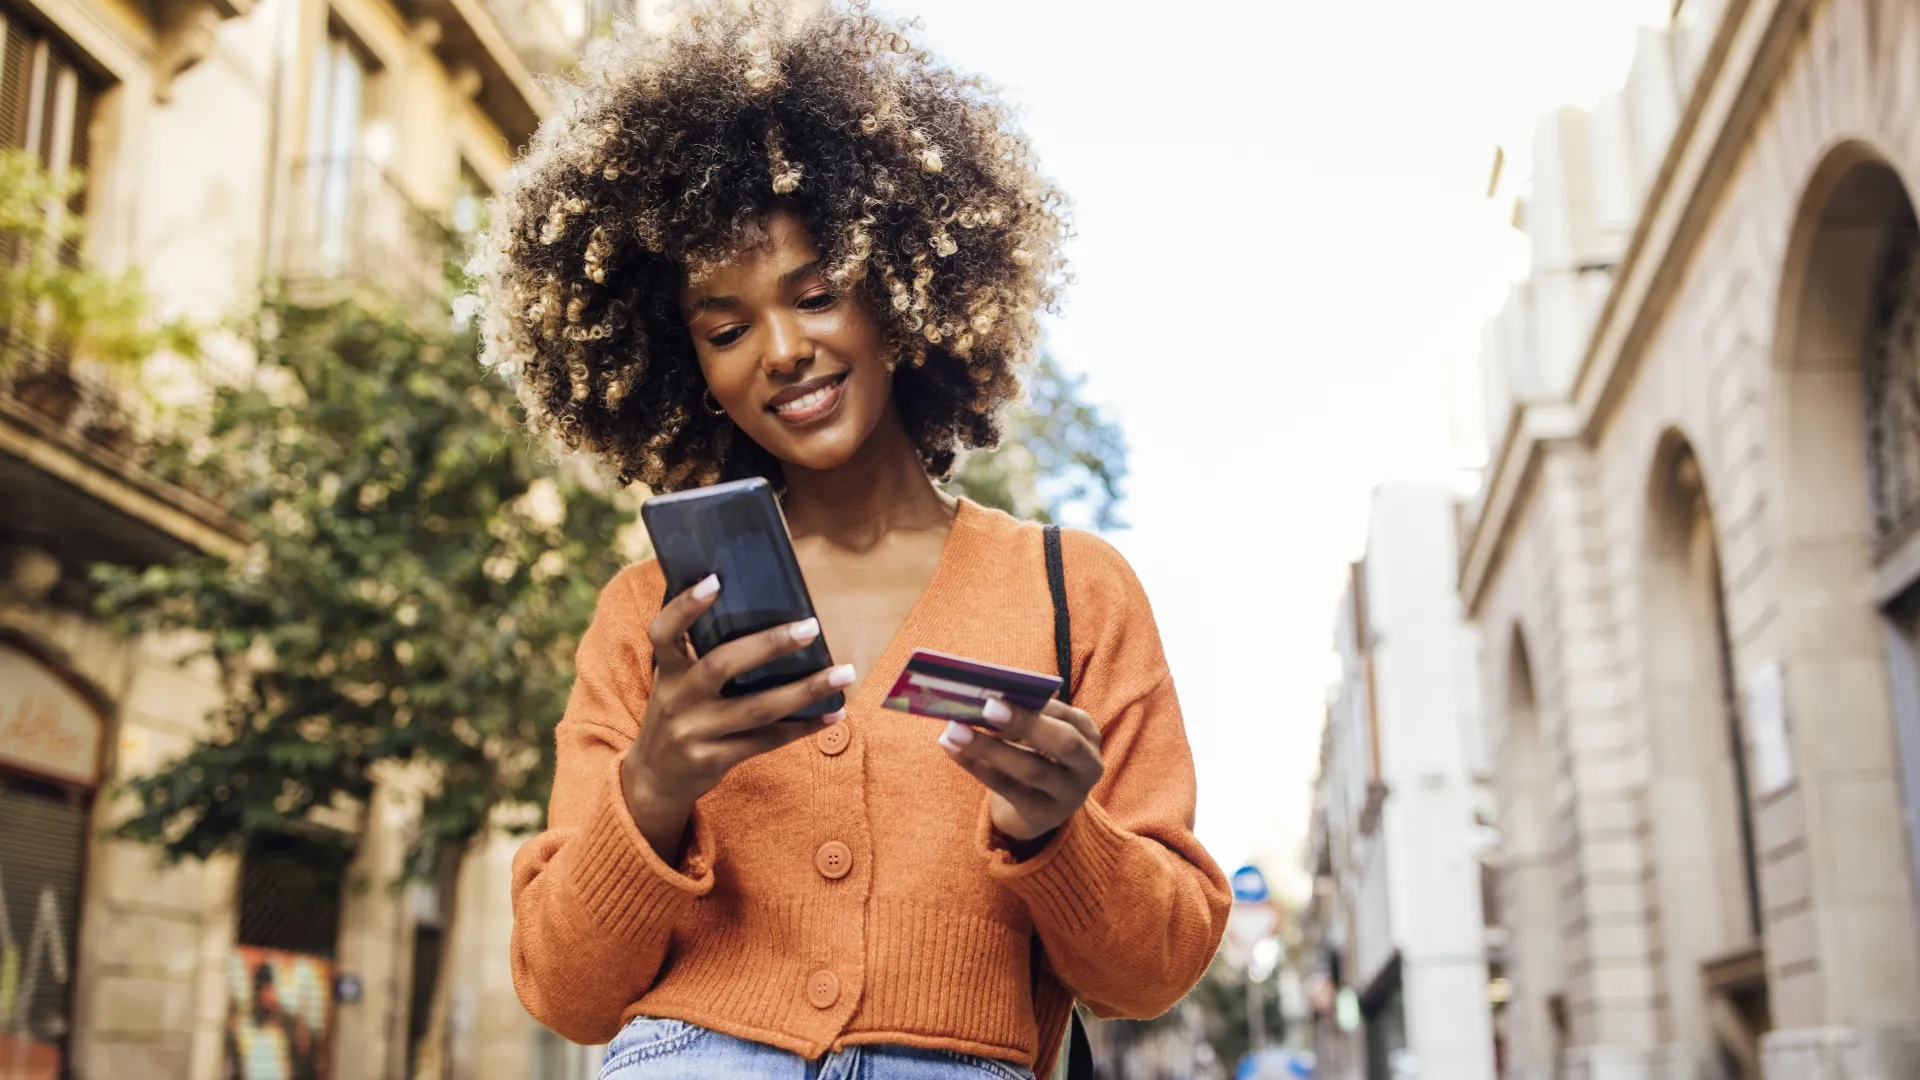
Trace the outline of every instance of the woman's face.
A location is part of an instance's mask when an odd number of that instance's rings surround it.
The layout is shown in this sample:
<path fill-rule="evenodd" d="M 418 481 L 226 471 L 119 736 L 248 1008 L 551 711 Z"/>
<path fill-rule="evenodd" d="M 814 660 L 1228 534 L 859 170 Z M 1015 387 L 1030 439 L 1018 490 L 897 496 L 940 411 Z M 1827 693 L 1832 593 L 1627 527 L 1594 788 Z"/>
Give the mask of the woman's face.
<path fill-rule="evenodd" d="M 850 460 L 891 407 L 891 376 L 878 323 L 859 295 L 840 296 L 830 291 L 821 270 L 821 254 L 798 217 L 782 209 L 768 218 L 767 241 L 683 292 L 682 307 L 704 377 L 714 399 L 752 440 L 784 463 L 813 471 L 831 469 Z"/>

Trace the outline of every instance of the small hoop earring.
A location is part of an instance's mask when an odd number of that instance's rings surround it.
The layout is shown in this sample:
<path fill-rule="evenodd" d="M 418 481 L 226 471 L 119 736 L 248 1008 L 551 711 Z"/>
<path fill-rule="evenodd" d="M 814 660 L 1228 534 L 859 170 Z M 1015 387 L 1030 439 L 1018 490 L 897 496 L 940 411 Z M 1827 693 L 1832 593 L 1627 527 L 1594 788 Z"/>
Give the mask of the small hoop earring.
<path fill-rule="evenodd" d="M 710 389 L 703 392 L 703 405 L 709 415 L 716 417 L 725 417 L 728 412 L 721 406 L 713 395 Z"/>

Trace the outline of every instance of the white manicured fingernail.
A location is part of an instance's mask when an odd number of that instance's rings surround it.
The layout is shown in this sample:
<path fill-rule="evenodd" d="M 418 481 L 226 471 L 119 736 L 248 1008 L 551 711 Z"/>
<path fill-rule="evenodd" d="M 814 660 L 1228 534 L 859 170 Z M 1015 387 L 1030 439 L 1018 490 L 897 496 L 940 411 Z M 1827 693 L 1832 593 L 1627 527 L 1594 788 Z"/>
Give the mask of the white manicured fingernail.
<path fill-rule="evenodd" d="M 975 733 L 967 726 L 950 720 L 938 741 L 942 746 L 950 751 L 957 752 L 969 744 L 975 738 Z"/>
<path fill-rule="evenodd" d="M 697 583 L 691 590 L 694 597 L 700 600 L 708 599 L 717 594 L 720 589 L 720 582 L 717 576 L 710 574 Z"/>
<path fill-rule="evenodd" d="M 988 722 L 997 726 L 1006 724 L 1012 717 L 1011 711 L 1005 703 L 997 699 L 988 698 L 983 705 L 983 718 Z"/>
<path fill-rule="evenodd" d="M 833 669 L 828 676 L 828 684 L 835 688 L 843 688 L 850 685 L 855 681 L 856 674 L 853 664 L 843 664 Z"/>
<path fill-rule="evenodd" d="M 846 711 L 842 709 L 824 715 L 821 719 L 824 725 L 829 726 L 843 722 L 847 717 Z"/>
<path fill-rule="evenodd" d="M 791 625 L 790 630 L 793 640 L 800 642 L 808 642 L 819 636 L 820 628 L 817 619 L 811 618 Z"/>

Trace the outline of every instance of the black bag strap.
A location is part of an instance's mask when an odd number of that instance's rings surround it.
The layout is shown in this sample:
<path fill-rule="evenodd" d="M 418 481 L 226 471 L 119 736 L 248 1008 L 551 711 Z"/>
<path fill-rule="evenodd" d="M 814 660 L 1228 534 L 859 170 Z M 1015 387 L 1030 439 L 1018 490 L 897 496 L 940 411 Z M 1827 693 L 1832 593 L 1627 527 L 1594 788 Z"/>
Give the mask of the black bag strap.
<path fill-rule="evenodd" d="M 1043 527 L 1043 544 L 1054 619 L 1054 640 L 1057 673 L 1063 678 L 1061 688 L 1057 695 L 1062 702 L 1070 704 L 1073 698 L 1071 639 L 1071 619 L 1065 581 L 1061 534 L 1058 526 L 1049 524 Z"/>
<path fill-rule="evenodd" d="M 1058 525 L 1043 525 L 1043 547 L 1054 620 L 1054 641 L 1057 671 L 1063 680 L 1057 696 L 1064 703 L 1071 703 L 1073 696 L 1073 676 L 1070 610 L 1066 588 L 1061 533 Z M 1070 1013 L 1067 1053 L 1067 1080 L 1093 1080 L 1094 1074 L 1090 1044 L 1076 1005 Z"/>

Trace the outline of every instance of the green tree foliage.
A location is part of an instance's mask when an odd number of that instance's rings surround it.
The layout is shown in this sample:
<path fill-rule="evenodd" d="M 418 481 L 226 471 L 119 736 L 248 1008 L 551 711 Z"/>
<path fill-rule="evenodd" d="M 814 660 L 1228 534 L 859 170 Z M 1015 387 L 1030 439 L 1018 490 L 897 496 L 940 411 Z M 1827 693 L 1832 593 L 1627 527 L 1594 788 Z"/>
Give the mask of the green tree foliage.
<path fill-rule="evenodd" d="M 1085 376 L 1067 376 L 1049 355 L 1043 354 L 1026 381 L 1029 400 L 1009 418 L 999 448 L 966 456 L 949 485 L 949 490 L 1018 516 L 1108 529 L 1122 527 L 1119 510 L 1127 467 L 1127 447 L 1121 427 L 1081 398 Z"/>
<path fill-rule="evenodd" d="M 158 460 L 178 478 L 221 495 L 256 537 L 242 566 L 208 554 L 142 570 L 104 566 L 95 571 L 101 612 L 128 630 L 189 631 L 228 680 L 229 701 L 210 738 L 129 787 L 138 807 L 119 832 L 160 846 L 172 858 L 201 858 L 304 821 L 313 808 L 364 802 L 382 762 L 427 763 L 439 782 L 423 806 L 421 853 L 458 851 L 501 803 L 544 804 L 552 773 L 552 734 L 569 692 L 574 648 L 600 588 L 624 561 L 615 540 L 633 513 L 589 478 L 555 467 L 518 431 L 510 388 L 480 370 L 470 334 L 430 329 L 355 303 L 315 310 L 276 305 L 258 323 L 258 367 L 247 382 L 218 392 L 205 417 L 190 418 Z"/>
<path fill-rule="evenodd" d="M 77 257 L 85 221 L 79 214 L 67 211 L 84 185 L 78 171 L 57 179 L 45 172 L 36 156 L 14 149 L 0 149 L 0 374 L 21 362 L 26 346 L 57 349 L 62 360 L 82 358 L 114 366 L 132 365 L 166 349 L 185 355 L 194 352 L 194 336 L 186 323 L 157 319 L 137 273 L 106 274 L 87 265 Z"/>

